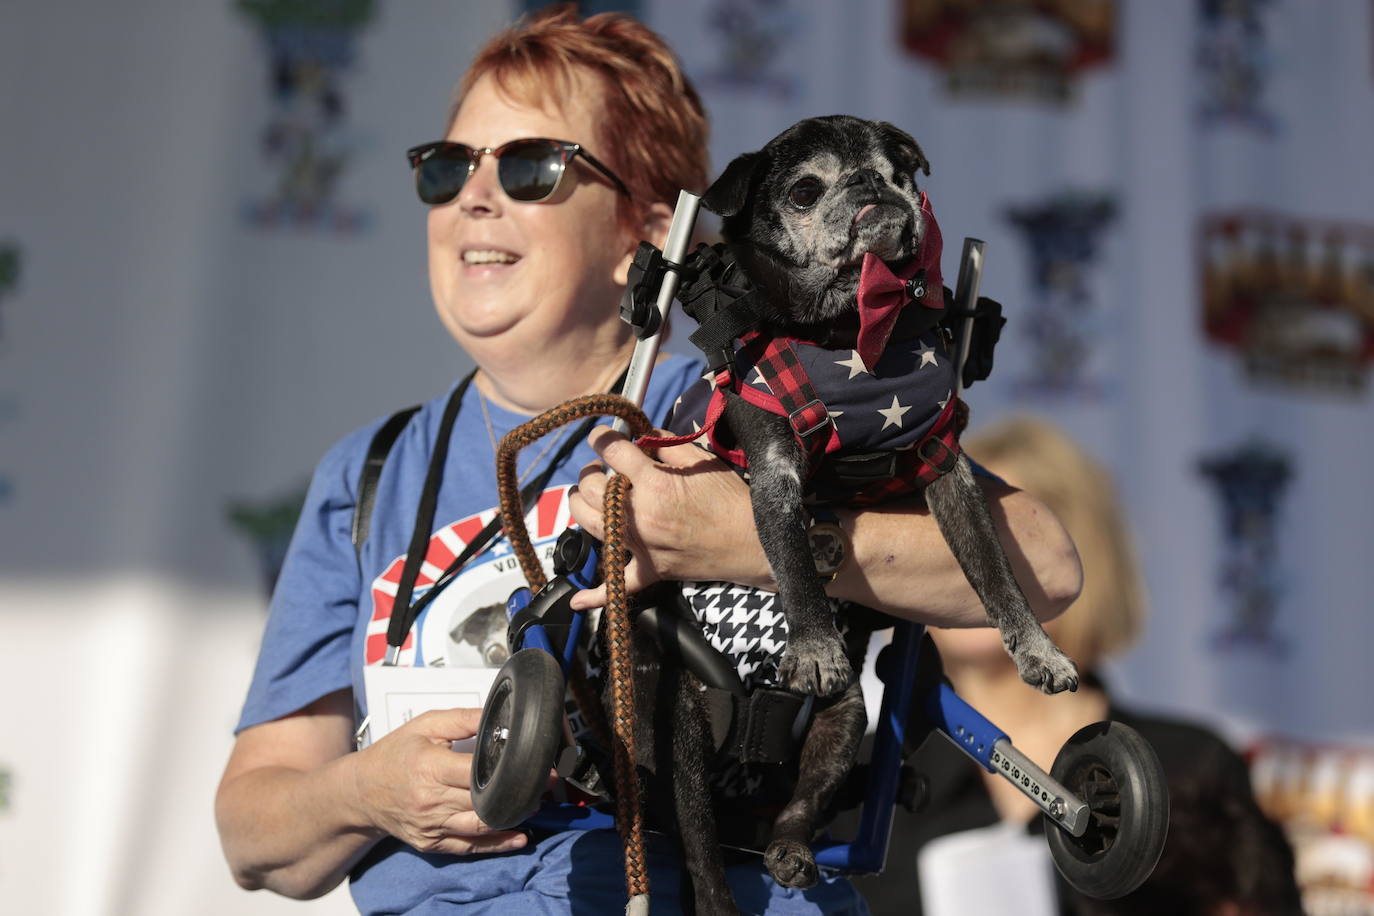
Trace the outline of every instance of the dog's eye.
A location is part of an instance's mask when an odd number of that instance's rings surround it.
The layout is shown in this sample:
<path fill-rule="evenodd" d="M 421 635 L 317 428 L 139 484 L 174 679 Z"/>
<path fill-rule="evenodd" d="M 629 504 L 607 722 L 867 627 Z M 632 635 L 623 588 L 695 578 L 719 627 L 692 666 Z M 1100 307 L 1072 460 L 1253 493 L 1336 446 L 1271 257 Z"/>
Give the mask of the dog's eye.
<path fill-rule="evenodd" d="M 818 178 L 808 176 L 796 181 L 789 191 L 788 198 L 791 204 L 800 209 L 808 209 L 815 204 L 823 192 L 824 186 Z"/>

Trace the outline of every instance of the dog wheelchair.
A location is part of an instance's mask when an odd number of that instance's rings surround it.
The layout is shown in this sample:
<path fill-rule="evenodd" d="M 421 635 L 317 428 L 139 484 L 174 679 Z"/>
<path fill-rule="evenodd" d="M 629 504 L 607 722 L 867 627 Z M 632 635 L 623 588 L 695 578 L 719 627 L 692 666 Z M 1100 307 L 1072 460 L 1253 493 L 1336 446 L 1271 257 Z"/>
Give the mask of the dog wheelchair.
<path fill-rule="evenodd" d="M 962 700 L 943 677 L 937 652 L 919 624 L 900 620 L 877 660 L 876 674 L 884 687 L 857 830 L 849 841 L 824 837 L 812 845 L 818 867 L 841 874 L 875 874 L 884 869 L 894 808 L 902 788 L 904 761 L 931 732 L 939 732 L 983 768 L 1008 780 L 1041 808 L 1052 861 L 1072 886 L 1093 898 L 1115 898 L 1134 890 L 1150 875 L 1162 851 L 1168 828 L 1168 797 L 1161 765 L 1149 744 L 1127 725 L 1111 722 L 1089 725 L 1069 738 L 1048 774 L 1017 750 L 1008 735 Z M 597 806 L 542 802 L 551 765 L 573 784 L 597 792 L 595 772 L 568 730 L 564 714 L 567 685 L 587 623 L 568 603 L 577 590 L 597 586 L 598 546 L 587 533 L 571 528 L 558 540 L 554 552 L 554 578 L 536 592 L 521 588 L 508 599 L 510 657 L 495 679 L 484 707 L 473 761 L 472 794 L 481 820 L 501 830 L 524 824 L 550 830 L 615 828 L 615 818 Z M 643 242 L 622 311 L 639 338 L 625 384 L 626 398 L 641 404 L 658 345 L 658 333 L 675 292 L 696 215 L 697 198 L 682 192 L 663 253 Z M 664 608 L 644 608 L 634 625 L 652 631 L 667 663 L 681 664 L 706 686 L 737 698 L 747 693 L 731 662 L 710 644 L 695 623 Z M 967 239 L 955 299 L 965 317 L 977 299 L 982 243 Z M 968 352 L 972 318 L 966 316 L 959 351 L 961 365 Z"/>

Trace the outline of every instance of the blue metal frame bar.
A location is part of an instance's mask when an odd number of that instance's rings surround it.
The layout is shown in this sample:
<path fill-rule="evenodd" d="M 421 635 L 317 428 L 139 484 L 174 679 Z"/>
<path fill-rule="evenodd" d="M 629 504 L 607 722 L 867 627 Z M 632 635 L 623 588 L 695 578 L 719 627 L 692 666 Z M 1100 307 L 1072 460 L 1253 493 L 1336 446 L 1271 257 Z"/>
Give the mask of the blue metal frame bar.
<path fill-rule="evenodd" d="M 855 838 L 848 843 L 824 842 L 813 846 L 818 866 L 853 873 L 875 873 L 881 871 L 885 862 L 900 775 L 906 728 L 914 696 L 919 654 L 918 649 L 924 627 L 910 622 L 902 622 L 895 625 L 892 642 L 879 656 L 877 674 L 885 684 L 870 762 L 870 780 Z"/>
<path fill-rule="evenodd" d="M 925 712 L 931 724 L 942 731 L 969 756 L 990 772 L 998 771 L 993 762 L 993 752 L 998 741 L 1010 741 L 1009 737 L 964 700 L 946 683 L 941 683 L 937 689 L 932 691 L 925 699 Z"/>

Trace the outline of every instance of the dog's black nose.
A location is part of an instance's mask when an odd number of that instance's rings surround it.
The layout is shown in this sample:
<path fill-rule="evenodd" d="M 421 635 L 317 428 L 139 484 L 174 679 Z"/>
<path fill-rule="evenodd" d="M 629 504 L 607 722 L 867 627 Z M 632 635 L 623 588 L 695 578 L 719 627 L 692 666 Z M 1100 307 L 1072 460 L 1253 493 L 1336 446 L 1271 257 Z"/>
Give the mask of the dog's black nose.
<path fill-rule="evenodd" d="M 876 189 L 882 180 L 881 176 L 875 169 L 865 168 L 856 171 L 847 177 L 842 184 L 843 187 L 851 187 L 860 185 L 865 183 Z"/>

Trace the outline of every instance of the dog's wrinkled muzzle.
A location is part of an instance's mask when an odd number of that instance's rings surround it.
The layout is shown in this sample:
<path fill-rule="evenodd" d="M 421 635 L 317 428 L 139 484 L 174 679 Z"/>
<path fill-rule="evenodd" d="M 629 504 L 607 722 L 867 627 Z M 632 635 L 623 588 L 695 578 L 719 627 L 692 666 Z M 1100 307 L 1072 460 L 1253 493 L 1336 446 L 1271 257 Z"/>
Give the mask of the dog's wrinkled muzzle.
<path fill-rule="evenodd" d="M 871 369 L 876 366 L 897 321 L 900 311 L 910 299 L 906 283 L 924 269 L 926 293 L 919 301 L 925 308 L 943 308 L 943 286 L 940 270 L 942 238 L 926 194 L 922 191 L 920 207 L 924 223 L 924 232 L 919 252 L 896 271 L 880 258 L 870 253 L 865 254 L 861 268 L 857 294 L 860 328 L 857 341 L 857 349 L 863 364 Z"/>

